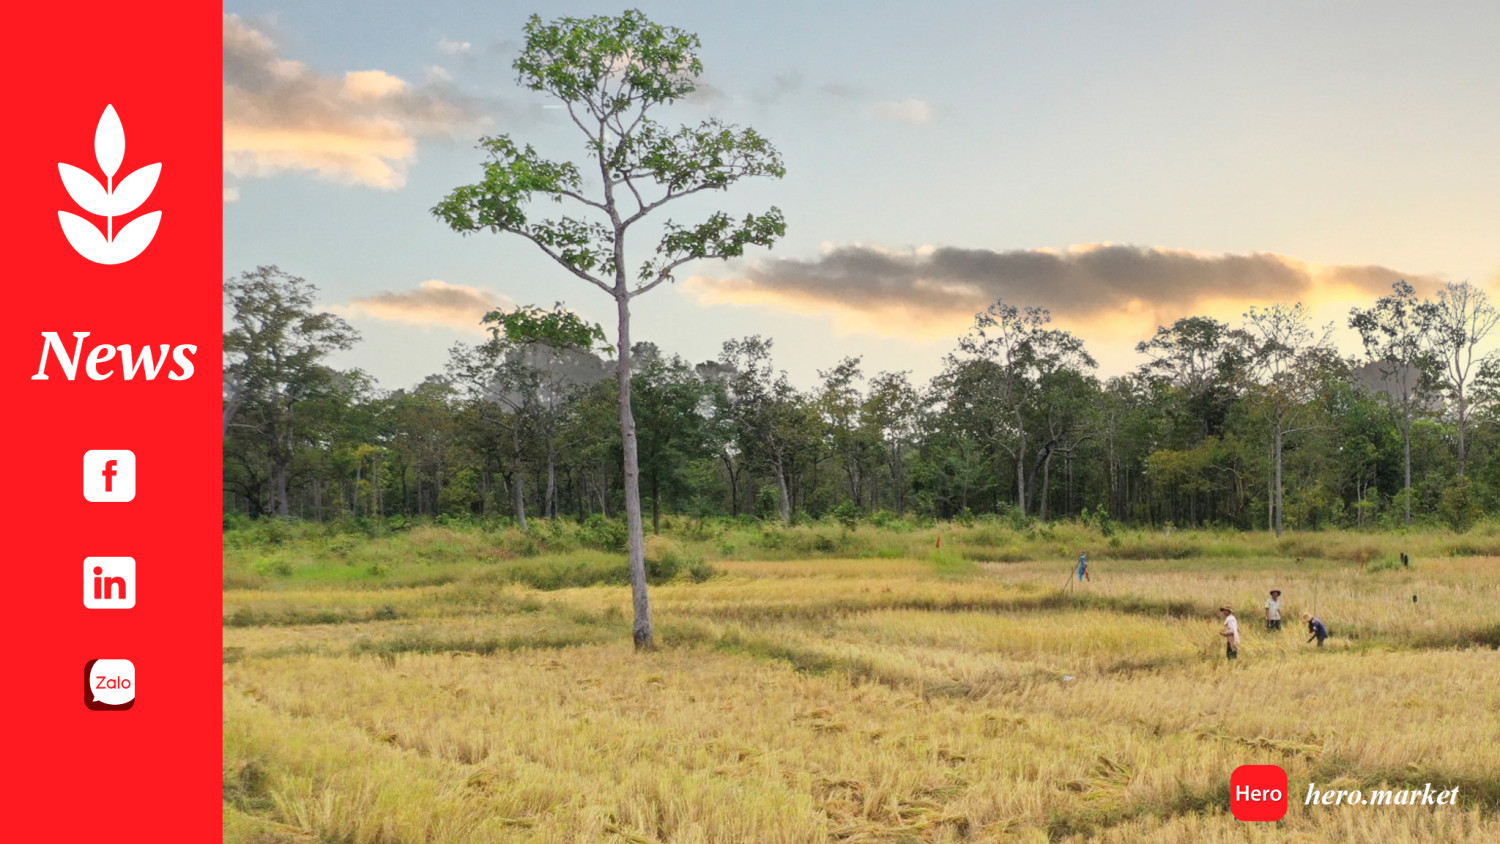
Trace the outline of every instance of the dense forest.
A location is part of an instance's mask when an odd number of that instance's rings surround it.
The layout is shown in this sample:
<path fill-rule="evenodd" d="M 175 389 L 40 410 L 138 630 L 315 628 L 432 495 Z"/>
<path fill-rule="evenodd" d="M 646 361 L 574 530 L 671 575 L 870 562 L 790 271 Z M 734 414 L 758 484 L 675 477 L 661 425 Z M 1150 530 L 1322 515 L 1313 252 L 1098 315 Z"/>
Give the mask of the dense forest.
<path fill-rule="evenodd" d="M 727 338 L 717 359 L 692 363 L 648 341 L 632 345 L 632 393 L 639 434 L 642 493 L 653 525 L 665 515 L 882 521 L 896 514 L 960 520 L 976 516 L 1270 530 L 1393 526 L 1436 519 L 1461 530 L 1486 513 L 1500 490 L 1500 364 L 1484 351 L 1500 315 L 1481 288 L 1450 283 L 1425 300 L 1402 281 L 1347 319 L 1360 348 L 1340 351 L 1300 303 L 1251 308 L 1238 326 L 1201 316 L 1179 319 L 1138 344 L 1143 363 L 1130 374 L 1102 379 L 1083 339 L 1054 325 L 1045 309 L 999 301 L 979 315 L 929 383 L 914 383 L 906 372 L 866 372 L 857 356 L 830 361 L 810 390 L 797 388 L 777 365 L 772 338 Z M 360 342 L 357 332 L 333 314 L 318 311 L 316 287 L 274 267 L 260 267 L 226 283 L 224 435 L 225 508 L 230 513 L 323 520 L 415 517 L 508 520 L 618 516 L 623 493 L 613 356 L 602 331 L 563 309 L 522 308 L 488 314 L 489 341 L 454 345 L 446 368 L 412 389 L 382 390 L 366 373 L 330 367 L 329 356 Z"/>

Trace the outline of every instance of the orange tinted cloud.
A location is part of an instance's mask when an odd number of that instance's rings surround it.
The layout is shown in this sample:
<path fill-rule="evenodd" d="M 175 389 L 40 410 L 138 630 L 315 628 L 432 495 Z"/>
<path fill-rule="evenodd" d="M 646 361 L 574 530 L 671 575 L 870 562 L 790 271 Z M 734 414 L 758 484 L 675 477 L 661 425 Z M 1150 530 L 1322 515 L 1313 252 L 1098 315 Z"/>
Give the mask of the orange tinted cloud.
<path fill-rule="evenodd" d="M 1316 312 L 1347 313 L 1347 303 L 1366 305 L 1400 278 L 1429 293 L 1439 280 L 1377 266 L 1321 265 L 1274 253 L 1228 254 L 1110 244 L 1082 244 L 1063 251 L 1048 249 L 1006 251 L 933 247 L 901 252 L 860 245 L 833 247 L 815 260 L 775 259 L 756 263 L 741 278 L 692 277 L 684 285 L 701 303 L 765 307 L 832 318 L 839 331 L 931 339 L 963 333 L 976 313 L 1000 298 L 1012 304 L 1047 307 L 1062 325 L 1087 330 L 1102 339 L 1137 339 L 1182 316 L 1201 314 L 1236 322 L 1249 304 L 1302 301 Z"/>
<path fill-rule="evenodd" d="M 513 307 L 514 303 L 509 297 L 469 286 L 449 284 L 440 280 L 423 281 L 415 290 L 382 293 L 353 300 L 340 311 L 351 316 L 365 316 L 417 325 L 440 325 L 481 332 L 481 320 L 490 310 Z"/>

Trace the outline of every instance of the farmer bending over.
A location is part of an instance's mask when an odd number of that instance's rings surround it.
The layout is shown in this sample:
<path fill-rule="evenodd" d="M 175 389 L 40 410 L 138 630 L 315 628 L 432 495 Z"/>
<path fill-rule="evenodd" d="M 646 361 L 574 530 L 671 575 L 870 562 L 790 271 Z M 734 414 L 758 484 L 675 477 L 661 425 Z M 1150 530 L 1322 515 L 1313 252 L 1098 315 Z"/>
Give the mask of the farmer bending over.
<path fill-rule="evenodd" d="M 1309 613 L 1303 613 L 1302 619 L 1306 622 L 1310 635 L 1308 641 L 1309 643 L 1316 639 L 1318 648 L 1324 647 L 1324 643 L 1329 634 L 1323 622 Z"/>

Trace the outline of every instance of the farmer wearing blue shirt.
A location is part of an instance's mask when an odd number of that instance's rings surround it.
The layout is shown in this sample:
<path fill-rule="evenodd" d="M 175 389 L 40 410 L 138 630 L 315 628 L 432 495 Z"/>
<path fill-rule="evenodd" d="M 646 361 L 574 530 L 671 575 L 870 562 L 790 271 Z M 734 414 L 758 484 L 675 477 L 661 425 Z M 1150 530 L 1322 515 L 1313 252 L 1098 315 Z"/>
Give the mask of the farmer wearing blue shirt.
<path fill-rule="evenodd" d="M 1302 617 L 1307 624 L 1310 635 L 1308 641 L 1309 643 L 1316 639 L 1318 648 L 1324 647 L 1324 643 L 1329 634 L 1323 622 L 1309 613 L 1304 613 Z"/>
<path fill-rule="evenodd" d="M 1090 580 L 1088 569 L 1087 557 L 1086 552 L 1080 554 L 1077 570 L 1077 578 L 1079 582 Z"/>

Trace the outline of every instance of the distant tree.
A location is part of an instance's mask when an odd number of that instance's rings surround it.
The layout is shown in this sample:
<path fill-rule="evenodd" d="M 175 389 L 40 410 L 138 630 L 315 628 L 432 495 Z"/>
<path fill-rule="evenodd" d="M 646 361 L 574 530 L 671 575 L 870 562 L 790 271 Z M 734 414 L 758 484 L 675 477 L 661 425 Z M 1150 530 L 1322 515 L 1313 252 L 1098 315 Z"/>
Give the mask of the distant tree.
<path fill-rule="evenodd" d="M 594 344 L 602 341 L 602 328 L 584 321 L 558 304 L 552 311 L 525 305 L 509 311 L 490 311 L 482 320 L 491 332 L 491 340 L 478 346 L 456 345 L 450 352 L 448 376 L 475 405 L 479 421 L 497 435 L 507 436 L 510 442 L 508 479 L 516 521 L 523 529 L 527 527 L 526 476 L 539 443 L 545 468 L 546 492 L 542 502 L 544 515 L 555 515 L 557 435 L 566 411 L 565 403 L 571 390 L 597 380 L 598 360 L 591 353 Z"/>
<path fill-rule="evenodd" d="M 745 473 L 745 455 L 734 407 L 735 398 L 731 392 L 731 384 L 737 373 L 728 365 L 717 359 L 697 364 L 693 369 L 706 391 L 702 432 L 707 447 L 713 451 L 725 474 L 730 515 L 737 516 L 741 513 L 740 489 Z"/>
<path fill-rule="evenodd" d="M 976 316 L 974 328 L 959 340 L 959 353 L 948 356 L 946 401 L 950 410 L 971 419 L 971 429 L 981 432 L 981 438 L 1008 454 L 1014 468 L 1017 509 L 1023 514 L 1030 513 L 1027 462 L 1033 448 L 1040 450 L 1033 411 L 1039 404 L 1043 382 L 1054 372 L 1066 369 L 1079 370 L 1096 366 L 1079 338 L 1067 332 L 1047 327 L 1051 320 L 1050 311 L 1035 307 L 1019 308 L 999 300 Z"/>
<path fill-rule="evenodd" d="M 1093 359 L 1084 354 L 1075 359 L 1059 358 L 1054 366 L 1040 372 L 1036 386 L 1036 428 L 1038 432 L 1038 451 L 1034 461 L 1033 480 L 1040 474 L 1040 488 L 1036 496 L 1038 518 L 1045 520 L 1050 515 L 1051 481 L 1054 461 L 1061 458 L 1065 468 L 1066 493 L 1063 504 L 1069 510 L 1072 506 L 1072 462 L 1081 447 L 1095 436 L 1095 425 L 1099 391 L 1097 379 L 1089 372 L 1094 366 Z"/>
<path fill-rule="evenodd" d="M 455 416 L 452 406 L 454 390 L 447 380 L 439 377 L 430 377 L 411 390 L 396 390 L 387 399 L 386 425 L 392 469 L 401 493 L 403 512 L 434 516 L 440 514 L 443 489 L 451 473 L 450 456 L 454 440 Z"/>
<path fill-rule="evenodd" d="M 857 510 L 863 506 L 871 463 L 878 458 L 879 441 L 872 436 L 873 432 L 862 419 L 863 400 L 857 384 L 863 379 L 859 357 L 846 357 L 830 370 L 819 371 L 819 377 L 823 379 L 817 398 L 817 406 L 829 436 L 829 447 L 844 473 L 849 499 Z"/>
<path fill-rule="evenodd" d="M 1161 379 L 1183 393 L 1187 410 L 1195 420 L 1199 438 L 1219 434 L 1238 387 L 1238 375 L 1244 364 L 1240 357 L 1240 345 L 1231 342 L 1232 330 L 1228 324 L 1208 317 L 1192 316 L 1179 319 L 1170 326 L 1160 326 L 1152 338 L 1137 344 L 1136 351 L 1150 358 L 1140 369 L 1147 377 Z"/>
<path fill-rule="evenodd" d="M 878 442 L 883 445 L 884 456 L 891 482 L 894 509 L 899 513 L 907 510 L 907 491 L 909 484 L 906 465 L 908 452 L 919 437 L 923 407 L 920 395 L 910 382 L 906 372 L 882 372 L 871 379 L 869 391 L 863 405 L 861 415 L 867 427 L 874 431 Z"/>
<path fill-rule="evenodd" d="M 289 477 L 296 450 L 298 430 L 296 412 L 298 404 L 326 393 L 335 386 L 335 371 L 324 362 L 331 353 L 351 348 L 360 335 L 338 316 L 316 310 L 317 287 L 274 266 L 262 266 L 226 281 L 224 289 L 230 319 L 223 341 L 225 390 L 222 426 L 227 440 L 232 427 L 242 436 L 252 438 L 267 460 L 271 513 L 285 517 L 291 514 Z"/>
<path fill-rule="evenodd" d="M 505 341 L 518 351 L 521 364 L 530 370 L 531 378 L 526 382 L 533 389 L 531 410 L 544 448 L 546 485 L 542 503 L 545 517 L 554 518 L 557 510 L 557 490 L 558 432 L 567 412 L 566 402 L 577 388 L 597 382 L 603 375 L 594 349 L 610 353 L 601 325 L 588 323 L 559 303 L 549 310 L 533 306 L 518 307 L 509 311 L 491 310 L 482 320 L 496 342 Z"/>
<path fill-rule="evenodd" d="M 1351 308 L 1349 326 L 1359 333 L 1368 360 L 1377 367 L 1382 382 L 1378 394 L 1398 411 L 1403 442 L 1404 494 L 1404 522 L 1410 525 L 1412 473 L 1411 440 L 1414 417 L 1424 409 L 1426 400 L 1430 396 L 1437 365 L 1429 351 L 1430 334 L 1435 324 L 1436 309 L 1418 299 L 1412 286 L 1403 280 L 1393 284 L 1393 292 L 1377 300 L 1373 306 L 1367 309 Z"/>
<path fill-rule="evenodd" d="M 1264 407 L 1270 433 L 1270 451 L 1272 470 L 1269 486 L 1268 515 L 1269 527 L 1279 536 L 1283 533 L 1285 504 L 1283 469 L 1286 437 L 1307 429 L 1295 423 L 1296 415 L 1312 397 L 1325 373 L 1328 355 L 1335 355 L 1329 343 L 1331 325 L 1316 331 L 1311 325 L 1308 310 L 1300 302 L 1293 305 L 1277 304 L 1266 307 L 1251 307 L 1245 316 L 1245 323 L 1238 336 L 1248 365 L 1247 372 Z"/>
<path fill-rule="evenodd" d="M 775 369 L 771 357 L 773 342 L 757 335 L 739 340 L 725 341 L 720 358 L 721 365 L 732 373 L 726 386 L 727 409 L 734 421 L 740 445 L 751 460 L 771 474 L 777 486 L 779 516 L 784 524 L 791 522 L 793 504 L 792 481 L 801 459 L 810 449 L 816 437 L 816 418 L 784 372 Z"/>
<path fill-rule="evenodd" d="M 1437 300 L 1432 309 L 1431 329 L 1428 335 L 1431 352 L 1439 361 L 1438 370 L 1444 389 L 1453 403 L 1457 429 L 1458 470 L 1461 476 L 1465 474 L 1467 466 L 1467 440 L 1474 382 L 1482 372 L 1500 369 L 1500 355 L 1494 352 L 1480 357 L 1477 350 L 1500 321 L 1500 313 L 1483 290 L 1467 282 L 1446 284 L 1438 293 Z"/>
<path fill-rule="evenodd" d="M 692 460 L 710 454 L 703 410 L 709 396 L 706 387 L 693 370 L 681 357 L 663 355 L 653 343 L 638 343 L 631 356 L 636 366 L 632 390 L 636 400 L 634 409 L 641 426 L 639 434 L 641 470 L 650 496 L 653 533 L 660 533 L 661 504 L 663 493 L 678 493 L 685 484 L 684 467 Z"/>
<path fill-rule="evenodd" d="M 653 251 L 632 274 L 627 238 L 633 226 L 667 204 L 704 191 L 724 190 L 745 177 L 784 175 L 780 153 L 760 134 L 709 118 L 695 127 L 667 128 L 647 116 L 656 108 L 691 95 L 702 68 L 698 36 L 651 22 L 638 10 L 617 17 L 561 18 L 547 24 L 534 14 L 525 26 L 525 44 L 513 65 L 521 85 L 557 99 L 586 141 L 589 177 L 574 163 L 549 161 L 504 135 L 484 138 L 479 145 L 489 154 L 482 182 L 454 189 L 432 212 L 453 230 L 466 234 L 488 231 L 514 234 L 529 240 L 571 274 L 613 298 L 618 316 L 617 376 L 630 568 L 635 612 L 634 639 L 638 650 L 655 647 L 646 582 L 639 482 L 639 455 L 631 398 L 631 301 L 673 278 L 675 270 L 692 261 L 738 257 L 749 246 L 770 246 L 785 233 L 785 224 L 779 208 L 738 220 L 721 211 L 691 226 L 665 221 Z M 541 219 L 534 214 L 533 199 L 579 206 L 583 215 Z"/>

